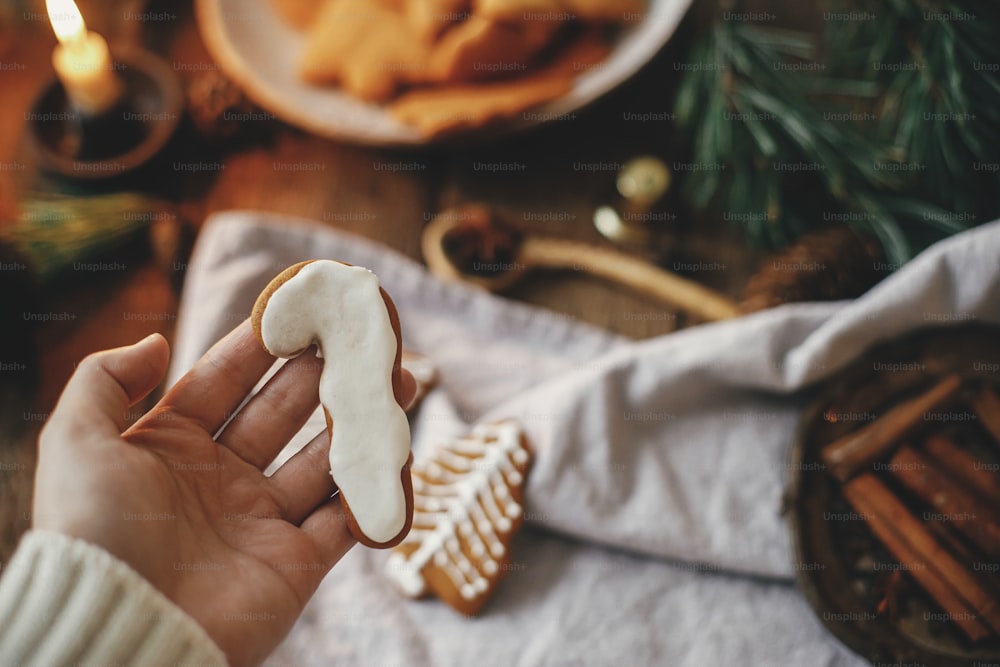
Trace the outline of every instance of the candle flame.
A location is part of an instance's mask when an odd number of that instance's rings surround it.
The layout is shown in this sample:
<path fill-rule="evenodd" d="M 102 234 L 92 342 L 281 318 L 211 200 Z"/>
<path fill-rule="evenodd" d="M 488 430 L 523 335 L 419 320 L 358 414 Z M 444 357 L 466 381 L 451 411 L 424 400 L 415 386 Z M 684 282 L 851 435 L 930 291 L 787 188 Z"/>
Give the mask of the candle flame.
<path fill-rule="evenodd" d="M 77 6 L 73 0 L 46 0 L 46 9 L 51 23 L 56 36 L 61 43 L 68 44 L 77 43 L 85 38 L 87 30 L 81 14 Z"/>

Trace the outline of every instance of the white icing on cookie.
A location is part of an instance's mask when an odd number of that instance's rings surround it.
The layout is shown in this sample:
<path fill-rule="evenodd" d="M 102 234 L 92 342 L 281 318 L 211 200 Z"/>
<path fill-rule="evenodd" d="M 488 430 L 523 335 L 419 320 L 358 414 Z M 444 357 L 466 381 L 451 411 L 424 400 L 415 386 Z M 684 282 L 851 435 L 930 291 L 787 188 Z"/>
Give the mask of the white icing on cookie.
<path fill-rule="evenodd" d="M 287 359 L 298 355 L 315 341 L 324 360 L 319 389 L 320 400 L 333 423 L 330 457 L 331 473 L 361 530 L 372 542 L 388 542 L 400 534 L 407 520 L 407 503 L 400 473 L 410 454 L 410 436 L 407 418 L 393 396 L 392 375 L 397 345 L 396 336 L 375 275 L 366 269 L 328 260 L 311 262 L 272 293 L 261 316 L 260 335 L 268 352 Z"/>
<path fill-rule="evenodd" d="M 499 536 L 513 529 L 512 519 L 521 517 L 523 510 L 504 483 L 522 475 L 514 467 L 528 462 L 528 453 L 522 444 L 520 427 L 513 421 L 478 425 L 469 437 L 457 439 L 434 452 L 431 459 L 415 462 L 412 468 L 415 502 L 413 528 L 401 544 L 418 544 L 417 549 L 406 555 L 397 550 L 387 561 L 386 574 L 404 594 L 415 598 L 425 592 L 426 584 L 422 571 L 432 563 L 445 573 L 462 598 L 473 601 L 489 589 L 485 576 L 495 576 L 506 550 Z M 463 551 L 459 537 L 468 546 Z"/>

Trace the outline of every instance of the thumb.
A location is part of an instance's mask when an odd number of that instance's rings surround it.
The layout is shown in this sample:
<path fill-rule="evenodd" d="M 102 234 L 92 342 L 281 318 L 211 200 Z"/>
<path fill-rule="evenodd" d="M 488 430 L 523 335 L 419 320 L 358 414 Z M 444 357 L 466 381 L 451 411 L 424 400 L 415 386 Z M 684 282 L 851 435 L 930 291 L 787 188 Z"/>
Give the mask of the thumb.
<path fill-rule="evenodd" d="M 169 347 L 163 336 L 155 333 L 134 344 L 89 355 L 80 363 L 64 390 L 49 420 L 50 425 L 70 426 L 73 432 L 80 433 L 80 428 L 91 430 L 97 429 L 108 434 L 120 435 L 125 426 L 127 409 L 150 393 L 164 377 L 169 356 Z"/>

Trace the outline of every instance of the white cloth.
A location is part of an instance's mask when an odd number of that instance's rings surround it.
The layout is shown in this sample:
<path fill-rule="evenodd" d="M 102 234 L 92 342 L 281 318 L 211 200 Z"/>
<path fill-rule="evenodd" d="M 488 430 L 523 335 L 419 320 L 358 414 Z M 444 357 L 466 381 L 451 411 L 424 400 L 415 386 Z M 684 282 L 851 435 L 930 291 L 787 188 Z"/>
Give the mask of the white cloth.
<path fill-rule="evenodd" d="M 835 372 L 872 344 L 924 326 L 1000 319 L 1000 224 L 988 225 L 936 245 L 856 302 L 790 305 L 641 342 L 630 341 L 550 312 L 512 302 L 460 285 L 443 285 L 410 260 L 371 242 L 302 221 L 252 211 L 214 215 L 203 231 L 188 271 L 171 374 L 175 380 L 215 341 L 246 316 L 258 291 L 283 267 L 306 258 L 334 258 L 372 268 L 399 308 L 405 345 L 433 359 L 441 373 L 441 385 L 426 398 L 413 427 L 416 454 L 432 440 L 465 431 L 475 421 L 511 417 L 522 421 L 538 454 L 527 489 L 527 528 L 514 544 L 515 567 L 478 620 L 467 620 L 437 601 L 403 600 L 380 573 L 387 554 L 356 548 L 330 574 L 289 637 L 273 656 L 274 664 L 319 665 L 671 665 L 686 667 L 733 664 L 843 667 L 866 664 L 825 632 L 793 585 L 790 541 L 779 510 L 788 477 L 786 453 L 803 399 L 797 391 Z M 323 428 L 318 418 L 293 443 L 292 448 Z"/>

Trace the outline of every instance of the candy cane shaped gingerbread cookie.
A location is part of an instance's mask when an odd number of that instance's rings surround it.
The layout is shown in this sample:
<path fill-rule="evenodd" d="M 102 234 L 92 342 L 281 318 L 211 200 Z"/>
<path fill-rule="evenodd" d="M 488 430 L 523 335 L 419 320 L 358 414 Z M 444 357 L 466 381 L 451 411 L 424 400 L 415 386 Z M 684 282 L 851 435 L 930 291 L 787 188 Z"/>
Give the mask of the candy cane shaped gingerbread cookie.
<path fill-rule="evenodd" d="M 350 531 L 361 543 L 374 548 L 388 548 L 400 542 L 409 531 L 412 522 L 413 500 L 409 464 L 411 460 L 409 426 L 404 412 L 394 398 L 393 384 L 398 382 L 401 348 L 398 317 L 390 298 L 379 285 L 377 277 L 367 269 L 329 260 L 296 263 L 274 278 L 259 296 L 251 314 L 254 331 L 266 350 L 278 357 L 293 358 L 315 343 L 324 362 L 318 391 L 331 437 L 330 468 L 346 512 Z"/>

